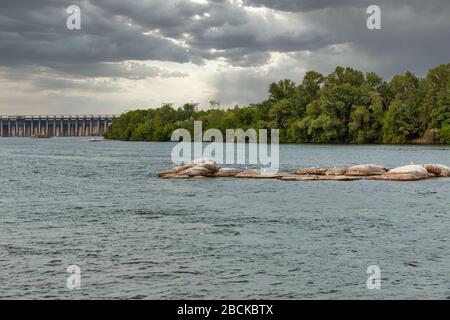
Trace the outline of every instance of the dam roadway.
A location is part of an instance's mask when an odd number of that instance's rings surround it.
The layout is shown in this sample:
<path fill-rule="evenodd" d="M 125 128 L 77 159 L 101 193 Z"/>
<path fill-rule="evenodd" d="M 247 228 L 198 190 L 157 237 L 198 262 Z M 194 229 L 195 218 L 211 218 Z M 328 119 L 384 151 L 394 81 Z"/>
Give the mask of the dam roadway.
<path fill-rule="evenodd" d="M 60 137 L 95 136 L 101 136 L 112 122 L 116 115 L 71 115 L 49 116 L 34 116 L 30 115 L 16 116 L 8 115 L 10 116 L 0 116 L 0 137 L 30 137 L 37 136 Z"/>

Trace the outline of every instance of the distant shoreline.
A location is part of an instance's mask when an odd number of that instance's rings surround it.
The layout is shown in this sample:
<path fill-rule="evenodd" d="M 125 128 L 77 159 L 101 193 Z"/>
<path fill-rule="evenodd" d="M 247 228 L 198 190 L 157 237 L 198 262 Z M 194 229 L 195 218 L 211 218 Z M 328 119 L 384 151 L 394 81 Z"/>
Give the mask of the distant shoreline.
<path fill-rule="evenodd" d="M 319 142 L 280 142 L 279 145 L 299 145 L 336 146 L 379 146 L 383 145 L 390 146 L 446 146 L 450 147 L 450 145 L 443 143 L 341 143 Z M 101 136 L 70 136 L 60 137 L 56 136 L 48 137 L 44 137 L 47 139 L 37 139 L 34 137 L 16 137 L 0 137 L 0 140 L 5 138 L 5 140 L 18 138 L 23 139 L 44 140 L 55 139 L 64 138 L 62 139 L 72 138 L 76 138 L 88 141 L 89 138 L 104 138 L 102 141 L 114 141 L 132 143 L 146 142 L 159 143 L 180 143 L 177 141 L 164 141 L 142 140 L 132 140 L 108 139 Z M 202 141 L 203 144 L 212 143 L 209 141 Z M 193 141 L 190 142 L 193 143 Z"/>
<path fill-rule="evenodd" d="M 430 69 L 425 78 L 419 78 L 410 72 L 395 76 L 389 81 L 384 80 L 374 72 L 365 73 L 351 68 L 337 67 L 331 74 L 325 75 L 315 71 L 307 71 L 300 85 L 286 78 L 270 85 L 268 99 L 260 103 L 247 106 L 222 109 L 211 103 L 210 110 L 199 110 L 197 104 L 187 103 L 175 109 L 170 104 L 154 109 L 143 109 L 127 112 L 114 119 L 104 134 L 105 138 L 118 140 L 155 141 L 169 141 L 173 132 L 178 129 L 186 129 L 193 137 L 195 121 L 202 123 L 202 130 L 215 129 L 223 133 L 228 129 L 257 130 L 275 128 L 279 130 L 279 142 L 284 143 L 400 144 L 450 144 L 450 94 L 448 90 L 450 83 L 450 63 Z"/>

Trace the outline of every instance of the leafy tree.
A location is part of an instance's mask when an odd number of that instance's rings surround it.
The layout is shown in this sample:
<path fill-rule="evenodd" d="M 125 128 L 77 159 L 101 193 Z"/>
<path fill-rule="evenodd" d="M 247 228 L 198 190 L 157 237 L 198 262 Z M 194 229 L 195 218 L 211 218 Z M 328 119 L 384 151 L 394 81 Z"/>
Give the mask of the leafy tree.
<path fill-rule="evenodd" d="M 443 144 L 450 144 L 450 124 L 448 124 L 440 129 L 438 136 L 438 142 L 442 143 Z"/>
<path fill-rule="evenodd" d="M 299 86 L 289 79 L 285 79 L 270 85 L 268 99 L 260 103 L 242 107 L 236 107 L 225 110 L 210 110 L 196 111 L 195 105 L 187 103 L 175 110 L 169 104 L 155 109 L 129 111 L 115 119 L 104 135 L 109 139 L 149 141 L 169 141 L 173 131 L 178 128 L 185 128 L 193 134 L 193 120 L 203 121 L 203 129 L 217 128 L 224 132 L 229 128 L 280 129 L 280 142 L 355 143 L 410 143 L 419 138 L 426 141 L 450 144 L 450 63 L 431 69 L 424 79 L 420 79 L 410 72 L 395 76 L 388 82 L 372 72 L 364 74 L 360 71 L 350 68 L 338 67 L 330 74 L 325 76 L 315 71 L 308 71 Z"/>
<path fill-rule="evenodd" d="M 422 120 L 422 129 L 436 128 L 439 129 L 446 125 L 450 116 L 450 64 L 446 65 L 441 65 L 429 71 L 423 82 L 424 90 L 425 92 L 423 101 L 420 110 L 420 116 Z"/>
<path fill-rule="evenodd" d="M 269 100 L 275 102 L 285 99 L 288 99 L 294 95 L 296 90 L 296 84 L 292 81 L 288 79 L 283 79 L 285 80 L 282 80 L 277 83 L 272 83 L 269 88 Z"/>
<path fill-rule="evenodd" d="M 301 86 L 303 90 L 305 93 L 306 98 L 306 102 L 307 104 L 316 99 L 325 79 L 323 75 L 321 73 L 314 71 L 308 71 L 305 75 Z"/>
<path fill-rule="evenodd" d="M 421 129 L 421 122 L 419 116 L 419 108 L 421 101 L 420 83 L 419 79 L 409 72 L 407 72 L 403 75 L 397 75 L 390 81 L 389 85 L 394 95 L 394 99 L 390 104 L 389 109 L 385 115 L 383 141 L 387 143 L 406 143 L 416 138 L 420 137 L 423 132 Z"/>
<path fill-rule="evenodd" d="M 293 114 L 293 112 L 290 101 L 287 99 L 282 99 L 284 100 L 280 100 L 273 105 L 269 112 L 269 117 L 272 119 L 271 124 L 272 127 L 281 129 L 282 128 L 286 128 L 288 121 L 292 118 Z"/>

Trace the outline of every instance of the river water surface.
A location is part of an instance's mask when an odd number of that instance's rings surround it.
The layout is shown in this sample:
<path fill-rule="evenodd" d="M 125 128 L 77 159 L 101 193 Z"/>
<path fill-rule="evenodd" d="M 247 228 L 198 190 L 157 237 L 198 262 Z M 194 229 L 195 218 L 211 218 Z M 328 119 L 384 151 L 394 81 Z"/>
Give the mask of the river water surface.
<path fill-rule="evenodd" d="M 450 298 L 450 178 L 411 182 L 363 181 L 347 182 L 294 182 L 271 180 L 220 179 L 196 180 L 162 180 L 154 177 L 155 171 L 171 167 L 170 154 L 173 143 L 90 142 L 85 138 L 57 138 L 49 139 L 1 138 L 0 146 L 0 298 L 46 298 L 221 299 L 335 299 Z M 450 165 L 450 146 L 384 146 L 280 145 L 281 168 L 284 172 L 302 166 L 339 166 L 366 163 L 376 163 L 391 167 L 414 163 L 436 162 Z M 73 264 L 81 267 L 81 290 L 66 289 L 67 266 Z M 381 290 L 368 290 L 366 269 L 371 264 L 381 268 Z"/>

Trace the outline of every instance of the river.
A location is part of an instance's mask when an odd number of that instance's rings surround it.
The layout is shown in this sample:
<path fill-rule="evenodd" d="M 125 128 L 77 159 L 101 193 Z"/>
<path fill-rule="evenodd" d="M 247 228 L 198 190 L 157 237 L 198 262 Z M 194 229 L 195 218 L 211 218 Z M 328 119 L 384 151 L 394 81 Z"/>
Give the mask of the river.
<path fill-rule="evenodd" d="M 415 182 L 361 181 L 347 182 L 325 181 L 315 182 L 232 179 L 182 180 L 162 180 L 154 177 L 156 171 L 171 167 L 170 154 L 173 143 L 155 143 L 105 141 L 91 144 L 87 138 L 55 138 L 49 139 L 1 138 L 0 143 L 0 297 L 27 299 L 131 298 L 136 299 L 335 299 L 450 298 L 450 178 L 434 179 Z M 433 162 L 450 165 L 450 146 L 337 145 L 280 145 L 281 170 L 286 171 L 302 166 L 340 166 L 375 162 L 390 167 L 408 164 Z M 81 269 L 81 290 L 66 289 L 66 267 L 75 264 Z M 367 290 L 367 268 L 375 264 L 381 269 L 381 289 Z"/>

